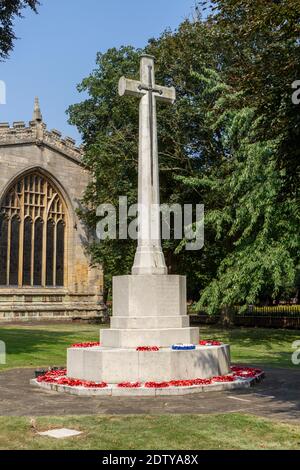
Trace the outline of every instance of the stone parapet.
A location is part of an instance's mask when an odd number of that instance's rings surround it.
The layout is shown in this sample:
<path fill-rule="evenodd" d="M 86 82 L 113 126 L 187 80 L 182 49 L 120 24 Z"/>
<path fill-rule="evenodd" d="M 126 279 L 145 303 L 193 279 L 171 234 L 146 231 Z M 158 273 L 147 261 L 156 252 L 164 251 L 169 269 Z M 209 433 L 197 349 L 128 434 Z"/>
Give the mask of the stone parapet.
<path fill-rule="evenodd" d="M 14 122 L 12 126 L 5 122 L 0 123 L 0 146 L 17 145 L 22 145 L 32 143 L 38 143 L 38 145 L 43 145 L 48 146 L 79 162 L 81 161 L 83 154 L 82 148 L 77 146 L 75 140 L 70 137 L 62 138 L 62 134 L 55 129 L 48 131 L 45 123 L 38 123 L 32 120 L 27 127 L 23 121 L 17 121 L 19 122 Z"/>

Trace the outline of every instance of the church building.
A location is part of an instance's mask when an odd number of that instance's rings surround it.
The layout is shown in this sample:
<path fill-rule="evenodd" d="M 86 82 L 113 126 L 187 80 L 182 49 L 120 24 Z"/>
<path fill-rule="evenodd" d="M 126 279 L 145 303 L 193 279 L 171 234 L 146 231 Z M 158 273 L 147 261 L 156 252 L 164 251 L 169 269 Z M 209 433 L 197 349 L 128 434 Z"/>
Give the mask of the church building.
<path fill-rule="evenodd" d="M 75 146 L 75 141 L 69 137 L 62 139 L 61 133 L 56 130 L 48 131 L 42 117 L 38 101 L 36 97 L 33 118 L 27 127 L 24 122 L 14 122 L 11 128 L 8 123 L 0 123 L 0 321 L 9 320 L 57 319 L 94 317 L 101 315 L 103 276 L 100 268 L 92 266 L 85 248 L 89 237 L 76 212 L 89 179 L 89 174 L 82 164 L 82 150 Z"/>

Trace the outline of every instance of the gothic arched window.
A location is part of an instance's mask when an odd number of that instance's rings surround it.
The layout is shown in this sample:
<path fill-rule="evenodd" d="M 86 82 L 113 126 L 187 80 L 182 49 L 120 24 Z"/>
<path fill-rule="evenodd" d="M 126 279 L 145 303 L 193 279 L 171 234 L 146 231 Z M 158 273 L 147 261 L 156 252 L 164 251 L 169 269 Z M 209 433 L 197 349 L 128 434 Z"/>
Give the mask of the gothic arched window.
<path fill-rule="evenodd" d="M 54 185 L 43 175 L 36 171 L 20 178 L 8 191 L 1 202 L 0 211 L 0 286 L 34 286 L 52 287 L 64 285 L 65 271 L 65 256 L 66 222 L 65 206 L 61 197 Z"/>

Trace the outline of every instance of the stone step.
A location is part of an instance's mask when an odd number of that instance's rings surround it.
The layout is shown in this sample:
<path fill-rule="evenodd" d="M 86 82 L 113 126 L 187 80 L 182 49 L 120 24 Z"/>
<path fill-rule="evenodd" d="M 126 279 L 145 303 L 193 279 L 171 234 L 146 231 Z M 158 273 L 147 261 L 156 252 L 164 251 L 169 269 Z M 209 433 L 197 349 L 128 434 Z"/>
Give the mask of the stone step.
<path fill-rule="evenodd" d="M 198 344 L 199 340 L 199 329 L 195 327 L 187 327 L 183 328 L 166 328 L 144 329 L 106 329 L 100 331 L 100 342 L 104 347 L 121 348 L 134 348 L 140 346 L 149 346 L 168 347 L 175 343 L 194 344 Z"/>
<path fill-rule="evenodd" d="M 186 315 L 179 316 L 155 316 L 135 317 L 137 318 L 129 317 L 111 317 L 111 329 L 149 329 L 172 328 L 178 328 L 189 327 L 189 317 Z"/>
<path fill-rule="evenodd" d="M 134 349 L 105 349 L 100 347 L 88 348 L 69 348 L 67 356 L 67 376 L 79 379 L 98 382 L 104 381 L 111 384 L 123 382 L 144 382 L 151 381 L 160 382 L 174 380 L 186 380 L 200 378 L 209 378 L 220 375 L 227 375 L 230 371 L 230 349 L 228 345 L 208 347 L 198 347 L 194 350 L 184 351 L 174 351 L 169 348 L 153 352 L 139 352 Z"/>

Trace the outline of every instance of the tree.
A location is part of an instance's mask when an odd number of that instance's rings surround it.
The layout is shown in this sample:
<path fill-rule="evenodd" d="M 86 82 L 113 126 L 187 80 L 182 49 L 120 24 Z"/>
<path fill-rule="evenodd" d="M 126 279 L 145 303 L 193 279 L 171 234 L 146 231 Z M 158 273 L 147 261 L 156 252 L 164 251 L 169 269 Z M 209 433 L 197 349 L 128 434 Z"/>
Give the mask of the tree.
<path fill-rule="evenodd" d="M 111 203 L 117 207 L 119 195 L 127 195 L 129 204 L 137 202 L 138 112 L 138 102 L 133 98 L 120 98 L 117 93 L 118 79 L 123 75 L 138 79 L 140 55 L 142 51 L 129 47 L 110 49 L 104 54 L 98 54 L 96 70 L 78 86 L 80 91 L 87 91 L 90 98 L 69 108 L 70 123 L 77 126 L 82 135 L 85 146 L 84 162 L 94 177 L 84 196 L 81 215 L 89 229 L 94 230 L 97 222 L 96 211 L 97 206 L 102 203 Z M 197 98 L 203 86 L 193 75 L 192 69 L 202 70 L 203 64 L 209 62 L 206 28 L 204 24 L 184 22 L 175 33 L 167 31 L 157 40 L 150 40 L 145 50 L 156 56 L 156 75 L 157 83 L 176 86 L 177 98 L 174 107 L 158 106 L 160 179 L 162 203 L 201 203 L 203 199 L 202 194 L 180 182 L 179 175 L 191 176 L 206 166 L 218 155 L 211 131 L 205 124 L 203 107 L 199 106 Z M 199 282 L 206 283 L 216 265 L 217 253 L 220 248 L 209 244 L 205 256 L 201 257 L 198 253 L 182 251 L 177 253 L 179 240 L 172 240 L 163 242 L 163 247 L 170 272 L 184 273 L 188 275 L 189 296 L 197 297 L 199 289 Z M 91 243 L 90 248 L 94 262 L 103 263 L 106 283 L 109 288 L 112 275 L 129 273 L 132 265 L 136 242 L 129 240 L 107 240 L 100 243 Z"/>
<path fill-rule="evenodd" d="M 208 19 L 215 52 L 220 57 L 218 69 L 198 78 L 207 84 L 207 93 L 213 97 L 213 104 L 207 115 L 213 129 L 219 135 L 223 153 L 222 164 L 212 169 L 208 177 L 198 177 L 198 186 L 205 185 L 213 190 L 217 199 L 208 213 L 207 222 L 215 231 L 217 239 L 222 239 L 227 252 L 219 264 L 217 275 L 201 293 L 200 306 L 207 306 L 211 313 L 238 305 L 291 296 L 299 278 L 299 194 L 298 190 L 299 170 L 299 143 L 300 113 L 291 100 L 291 84 L 299 71 L 299 2 L 289 1 L 268 2 L 227 0 L 211 2 L 217 10 Z M 194 179 L 190 184 L 197 187 Z"/>
<path fill-rule="evenodd" d="M 16 38 L 13 29 L 13 20 L 15 16 L 22 17 L 22 10 L 27 7 L 30 7 L 33 11 L 37 12 L 37 7 L 39 4 L 39 0 L 1 0 L 0 3 L 0 60 L 6 59 L 13 48 L 13 43 Z"/>
<path fill-rule="evenodd" d="M 200 298 L 199 306 L 205 306 L 211 314 L 234 306 L 291 296 L 299 279 L 299 196 L 298 192 L 299 152 L 299 109 L 291 102 L 292 84 L 299 72 L 299 2 L 288 0 L 267 3 L 257 0 L 217 0 L 210 3 L 216 9 L 204 20 L 184 21 L 175 32 L 168 31 L 156 40 L 150 40 L 144 51 L 156 55 L 157 83 L 176 86 L 177 98 L 175 107 L 158 107 L 161 194 L 163 203 L 204 203 L 206 211 L 205 246 L 200 252 L 184 251 L 184 243 L 172 240 L 163 243 L 169 271 L 188 275 L 189 297 Z M 96 208 L 100 203 L 109 202 L 117 206 L 119 195 L 127 195 L 129 203 L 137 201 L 138 107 L 135 99 L 120 99 L 117 94 L 117 83 L 121 75 L 138 79 L 140 51 L 128 46 L 98 54 L 96 70 L 78 86 L 80 91 L 87 91 L 90 98 L 69 108 L 70 124 L 75 124 L 82 133 L 85 146 L 84 161 L 93 178 L 84 196 L 81 216 L 91 230 L 97 225 Z M 103 263 L 108 287 L 113 275 L 129 273 L 136 244 L 129 240 L 107 240 L 100 243 L 92 243 L 89 248 L 95 262 Z"/>
<path fill-rule="evenodd" d="M 285 184 L 282 190 L 291 194 L 298 190 L 300 149 L 298 144 L 300 137 L 300 119 L 299 106 L 294 105 L 291 99 L 292 91 L 292 83 L 300 77 L 300 44 L 299 40 L 300 26 L 300 4 L 298 0 L 272 0 L 267 2 L 263 0 L 212 0 L 201 4 L 211 4 L 214 10 L 207 20 L 211 27 L 214 37 L 215 50 L 219 55 L 223 73 L 223 78 L 227 84 L 240 91 L 239 107 L 248 106 L 255 107 L 256 115 L 260 117 L 260 138 L 272 138 L 276 135 L 281 137 L 281 144 L 278 149 L 277 165 L 286 172 L 285 179 Z"/>
<path fill-rule="evenodd" d="M 206 306 L 211 314 L 236 306 L 243 306 L 261 301 L 268 297 L 272 299 L 281 298 L 292 294 L 299 271 L 299 215 L 297 198 L 288 196 L 283 197 L 282 188 L 285 183 L 285 178 L 277 163 L 278 153 L 281 143 L 280 138 L 275 136 L 271 139 L 260 137 L 260 120 L 256 115 L 256 108 L 245 107 L 240 110 L 229 110 L 234 98 L 233 90 L 227 86 L 227 107 L 226 94 L 221 86 L 222 91 L 209 118 L 212 126 L 221 132 L 224 151 L 224 157 L 220 166 L 211 169 L 208 179 L 210 187 L 214 193 L 216 201 L 208 212 L 206 221 L 215 231 L 216 239 L 221 240 L 226 248 L 225 255 L 218 266 L 217 275 L 201 293 L 200 306 Z M 220 116 L 219 106 L 227 109 Z M 199 178 L 199 187 L 203 179 Z M 237 92 L 236 99 L 240 96 Z"/>

